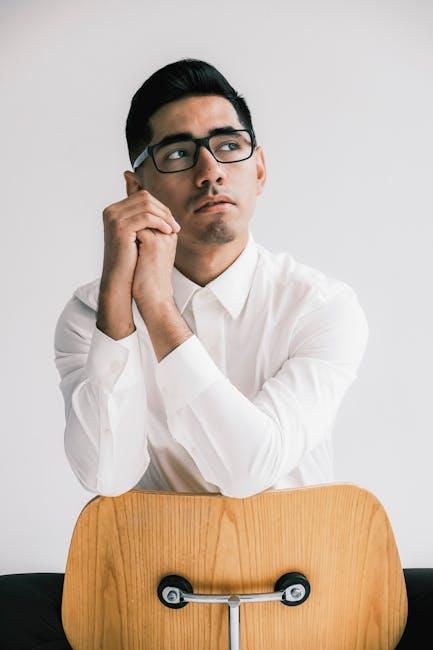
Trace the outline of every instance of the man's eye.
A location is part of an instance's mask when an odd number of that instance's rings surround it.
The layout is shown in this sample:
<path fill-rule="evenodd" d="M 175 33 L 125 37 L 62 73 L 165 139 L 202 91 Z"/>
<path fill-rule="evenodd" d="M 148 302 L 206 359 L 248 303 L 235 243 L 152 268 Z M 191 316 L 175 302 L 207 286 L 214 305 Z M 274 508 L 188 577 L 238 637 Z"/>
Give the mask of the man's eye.
<path fill-rule="evenodd" d="M 219 149 L 224 146 L 230 145 L 234 145 L 234 148 L 239 148 L 239 143 L 231 141 L 232 142 L 228 142 L 222 143 L 222 144 L 218 146 L 218 150 Z M 228 150 L 232 150 L 234 149 L 230 149 Z"/>
<path fill-rule="evenodd" d="M 175 150 L 166 156 L 166 158 L 171 159 L 174 159 L 170 156 L 179 152 L 184 152 L 186 151 L 182 149 L 178 149 L 176 150 Z M 174 158 L 175 159 L 179 159 L 178 158 Z"/>

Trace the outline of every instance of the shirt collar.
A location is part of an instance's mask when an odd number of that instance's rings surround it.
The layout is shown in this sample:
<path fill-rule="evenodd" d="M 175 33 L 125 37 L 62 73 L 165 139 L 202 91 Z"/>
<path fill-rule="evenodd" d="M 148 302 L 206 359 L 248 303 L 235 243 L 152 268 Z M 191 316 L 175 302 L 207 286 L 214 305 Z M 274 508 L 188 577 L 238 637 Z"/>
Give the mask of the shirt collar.
<path fill-rule="evenodd" d="M 173 295 L 177 307 L 182 315 L 194 293 L 200 291 L 212 293 L 215 297 L 230 314 L 233 319 L 237 318 L 245 303 L 252 285 L 253 278 L 258 258 L 258 250 L 257 245 L 250 231 L 249 232 L 248 241 L 240 255 L 223 273 L 203 287 L 189 279 L 173 265 L 172 276 Z M 78 288 L 72 293 L 87 305 L 97 311 L 98 305 L 101 276 L 96 279 Z"/>
<path fill-rule="evenodd" d="M 258 258 L 258 252 L 257 245 L 250 231 L 249 232 L 247 244 L 233 263 L 222 273 L 203 287 L 189 279 L 174 266 L 172 273 L 172 282 L 174 299 L 179 312 L 183 313 L 192 297 L 197 291 L 208 292 L 212 293 L 215 297 L 229 313 L 233 319 L 237 318 L 245 303 L 252 285 L 253 278 Z"/>

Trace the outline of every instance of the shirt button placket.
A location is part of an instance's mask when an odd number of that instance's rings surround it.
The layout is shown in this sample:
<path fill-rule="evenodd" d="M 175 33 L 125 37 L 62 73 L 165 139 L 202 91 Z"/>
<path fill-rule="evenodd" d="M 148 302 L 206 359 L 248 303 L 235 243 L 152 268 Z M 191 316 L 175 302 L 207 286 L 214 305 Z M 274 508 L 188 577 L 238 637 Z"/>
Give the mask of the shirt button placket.
<path fill-rule="evenodd" d="M 212 293 L 205 287 L 194 294 L 192 301 L 192 305 L 196 327 L 198 337 L 218 367 L 223 371 L 225 371 L 224 345 L 222 328 L 223 326 L 223 318 L 221 308 L 218 301 Z"/>

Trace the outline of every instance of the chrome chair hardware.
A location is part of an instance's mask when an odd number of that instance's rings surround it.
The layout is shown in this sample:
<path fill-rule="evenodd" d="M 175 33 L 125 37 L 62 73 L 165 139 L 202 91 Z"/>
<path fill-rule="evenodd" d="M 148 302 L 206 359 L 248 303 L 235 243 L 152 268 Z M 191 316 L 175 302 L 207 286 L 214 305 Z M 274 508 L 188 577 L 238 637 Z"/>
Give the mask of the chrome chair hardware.
<path fill-rule="evenodd" d="M 166 576 L 160 581 L 157 591 L 159 598 L 164 605 L 170 608 L 178 608 L 183 607 L 192 602 L 199 603 L 215 603 L 228 605 L 229 623 L 228 629 L 230 650 L 240 650 L 240 604 L 249 602 L 270 601 L 278 601 L 285 605 L 292 606 L 299 605 L 308 598 L 310 591 L 310 585 L 306 577 L 298 572 L 291 572 L 283 575 L 275 582 L 274 592 L 245 594 L 194 594 L 191 583 L 185 577 L 174 574 Z"/>

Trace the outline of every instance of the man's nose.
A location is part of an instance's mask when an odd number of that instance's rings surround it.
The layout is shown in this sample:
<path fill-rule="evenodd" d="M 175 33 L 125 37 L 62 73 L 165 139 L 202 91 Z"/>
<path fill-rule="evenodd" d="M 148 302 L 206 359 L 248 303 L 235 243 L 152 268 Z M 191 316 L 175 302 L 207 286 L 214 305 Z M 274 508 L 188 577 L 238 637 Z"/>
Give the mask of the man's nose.
<path fill-rule="evenodd" d="M 225 174 L 223 170 L 223 163 L 219 163 L 214 157 L 212 153 L 206 147 L 202 146 L 199 149 L 198 155 L 197 162 L 195 166 L 195 172 L 196 176 L 201 177 L 206 176 L 219 177 Z"/>

